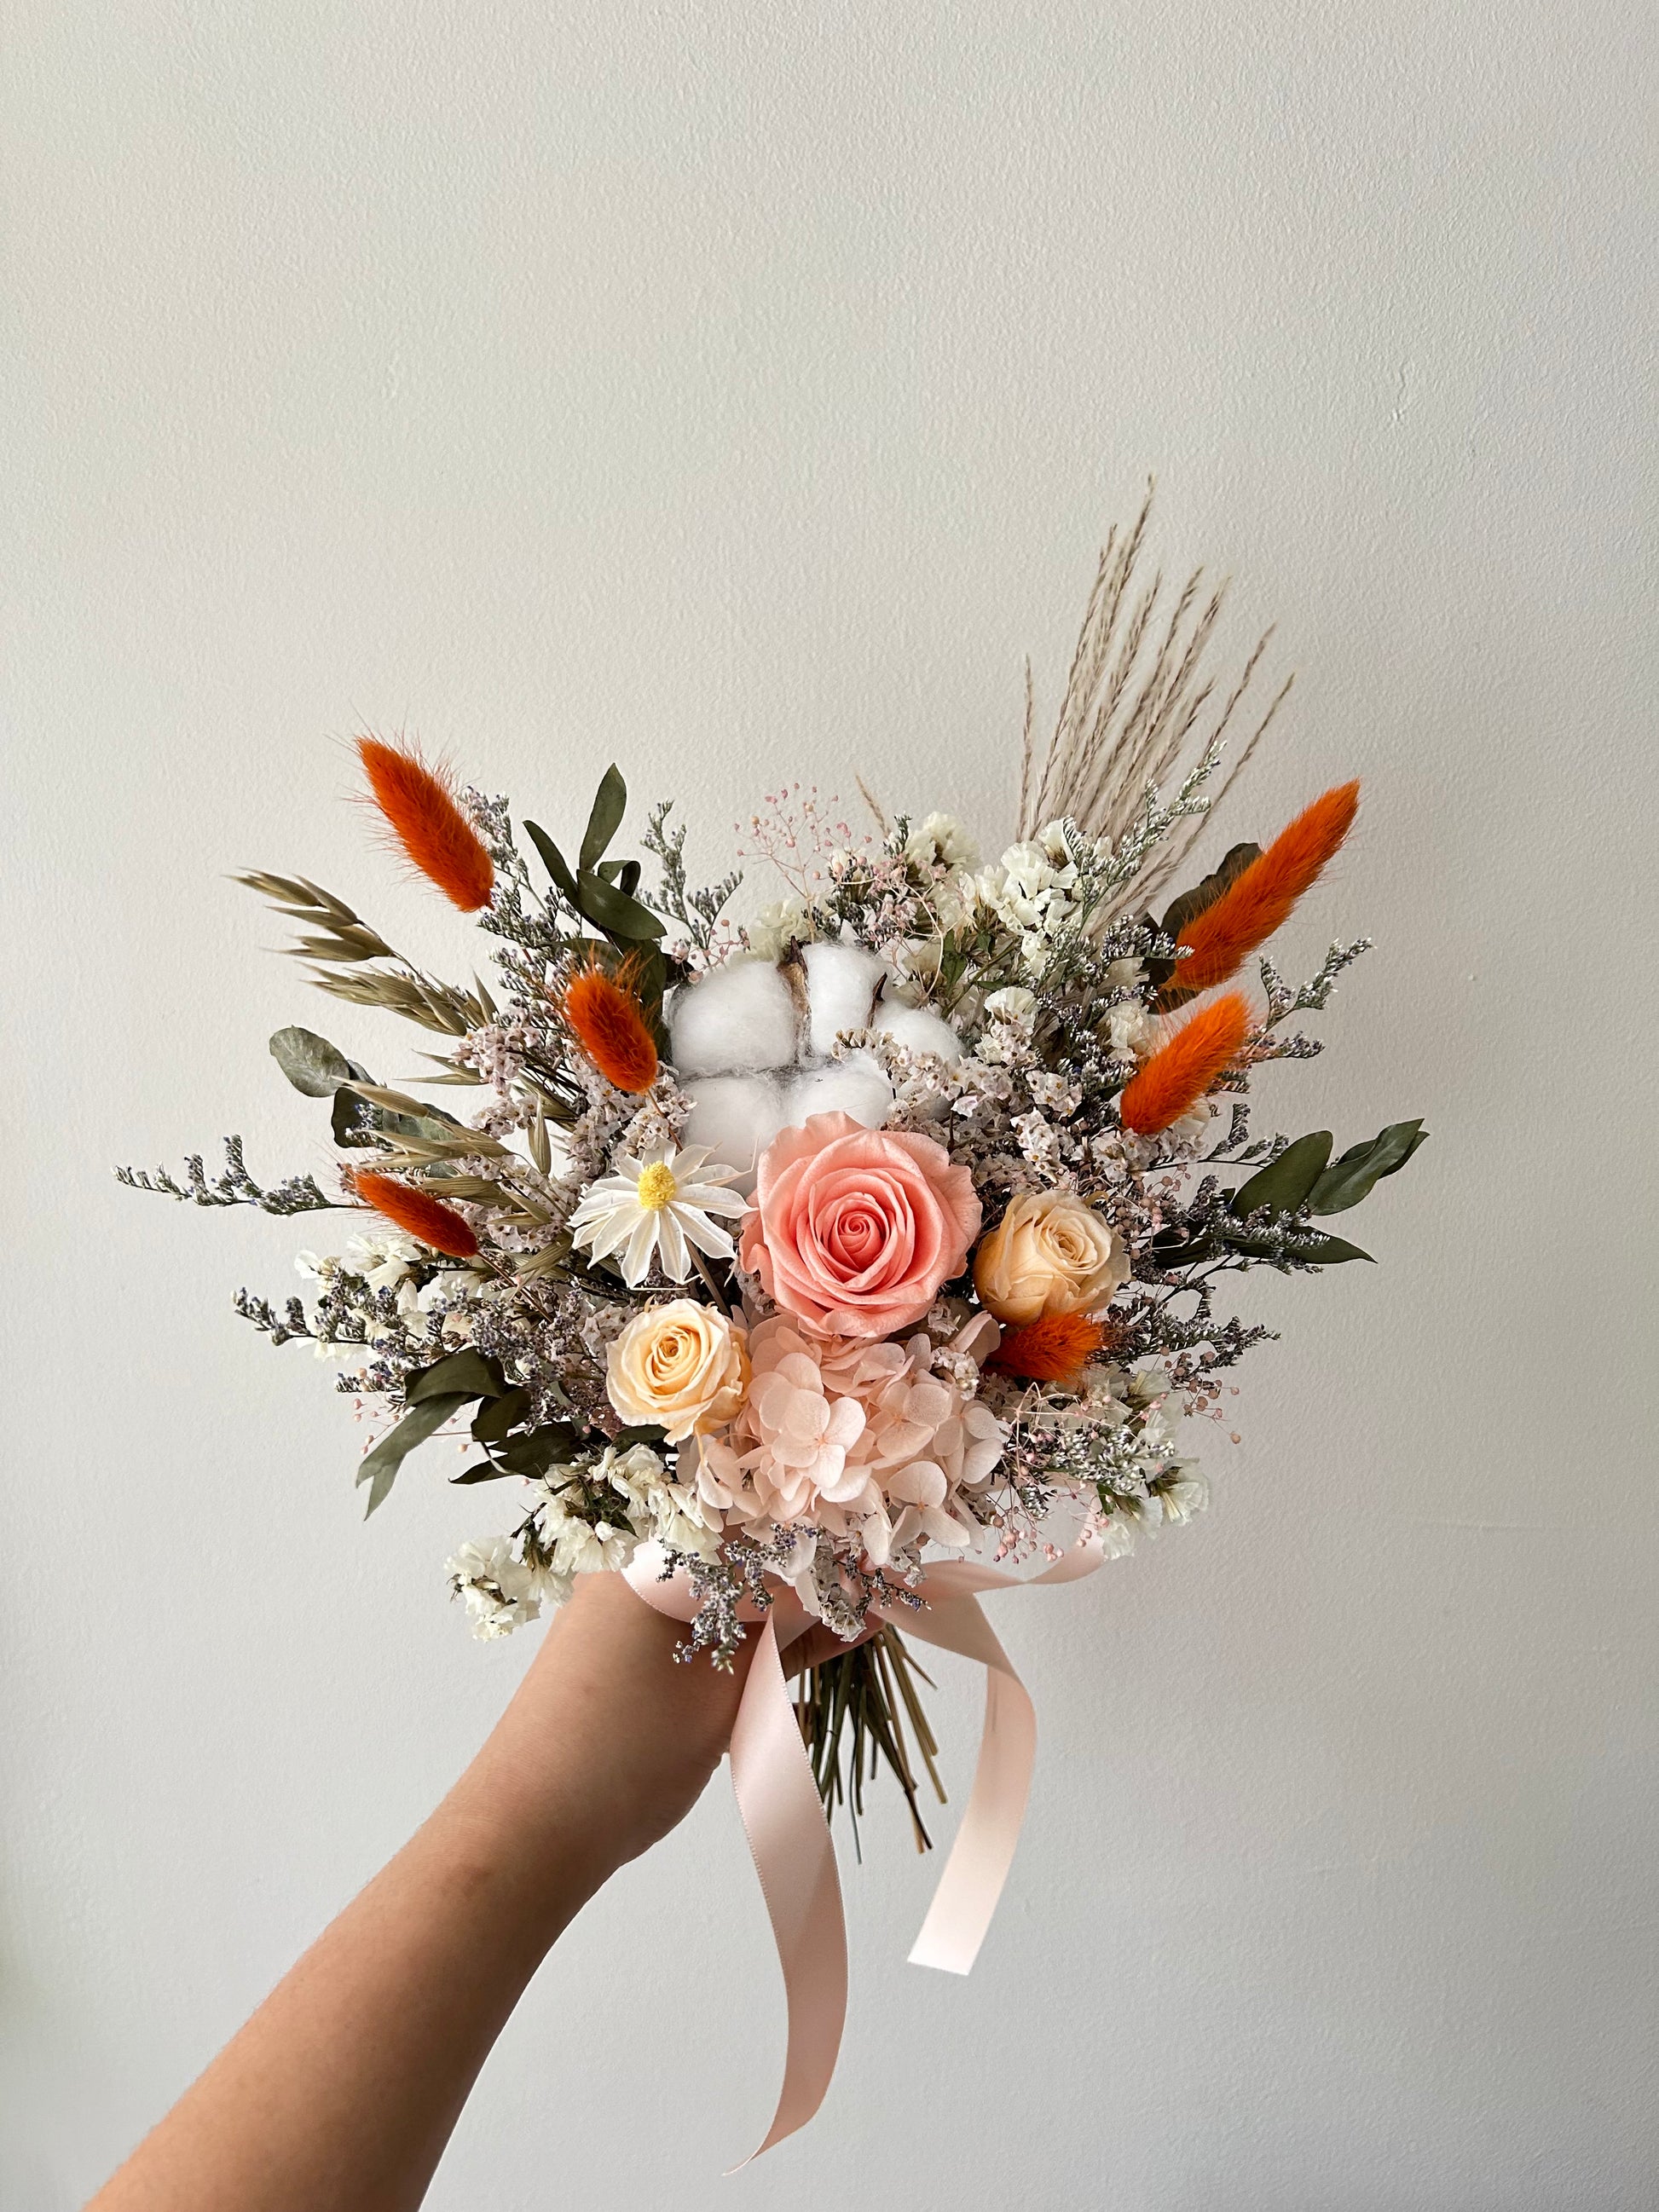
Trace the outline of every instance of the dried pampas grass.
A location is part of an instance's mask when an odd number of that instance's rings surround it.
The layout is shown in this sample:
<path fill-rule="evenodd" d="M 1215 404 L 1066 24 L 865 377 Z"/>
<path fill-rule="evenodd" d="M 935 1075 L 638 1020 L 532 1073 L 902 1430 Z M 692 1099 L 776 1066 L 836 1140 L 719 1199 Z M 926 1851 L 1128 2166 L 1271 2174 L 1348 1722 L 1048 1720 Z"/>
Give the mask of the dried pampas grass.
<path fill-rule="evenodd" d="M 1127 532 L 1114 525 L 1101 555 L 1054 729 L 1044 746 L 1036 738 L 1034 691 L 1028 662 L 1018 835 L 1026 839 L 1055 817 L 1070 817 L 1085 834 L 1118 845 L 1143 807 L 1148 785 L 1168 789 L 1223 744 L 1254 683 L 1273 630 L 1264 632 L 1225 696 L 1203 665 L 1229 588 L 1224 580 L 1206 594 L 1201 568 L 1194 571 L 1170 604 L 1160 569 L 1143 588 L 1136 580 L 1155 489 L 1150 481 L 1140 512 Z M 1208 817 L 1200 813 L 1184 836 L 1166 840 L 1157 858 L 1123 892 L 1116 908 L 1146 904 L 1184 865 Z M 1272 696 L 1208 806 L 1212 814 L 1247 764 L 1294 680 L 1288 676 Z"/>

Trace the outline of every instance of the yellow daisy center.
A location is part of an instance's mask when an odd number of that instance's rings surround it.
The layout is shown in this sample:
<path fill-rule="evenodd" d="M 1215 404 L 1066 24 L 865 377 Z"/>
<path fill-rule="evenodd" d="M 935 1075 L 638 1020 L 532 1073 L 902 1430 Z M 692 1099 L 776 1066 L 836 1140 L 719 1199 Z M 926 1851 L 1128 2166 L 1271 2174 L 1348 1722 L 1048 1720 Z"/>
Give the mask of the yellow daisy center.
<path fill-rule="evenodd" d="M 677 1194 L 677 1180 L 671 1168 L 665 1163 L 659 1162 L 647 1165 L 639 1176 L 636 1189 L 637 1200 L 641 1207 L 650 1212 L 660 1212 L 668 1206 Z"/>

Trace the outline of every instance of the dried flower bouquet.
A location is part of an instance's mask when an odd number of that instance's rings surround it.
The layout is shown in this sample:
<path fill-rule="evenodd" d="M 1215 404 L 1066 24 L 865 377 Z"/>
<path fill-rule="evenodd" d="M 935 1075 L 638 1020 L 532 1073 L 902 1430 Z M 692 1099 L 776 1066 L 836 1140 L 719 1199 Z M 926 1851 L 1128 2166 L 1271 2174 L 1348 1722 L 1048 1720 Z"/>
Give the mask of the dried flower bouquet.
<path fill-rule="evenodd" d="M 408 863 L 492 939 L 498 982 L 461 988 L 422 973 L 343 902 L 303 878 L 243 877 L 294 922 L 313 981 L 337 1000 L 394 1012 L 444 1042 L 428 1081 L 477 1093 L 466 1118 L 391 1086 L 309 1029 L 281 1030 L 270 1047 L 288 1080 L 328 1107 L 338 1170 L 261 1188 L 231 1138 L 222 1176 L 120 1173 L 128 1183 L 201 1204 L 351 1213 L 340 1249 L 299 1255 L 310 1298 L 238 1295 L 238 1310 L 276 1344 L 307 1340 L 386 1427 L 357 1469 L 374 1512 L 417 1445 L 467 1434 L 477 1451 L 454 1483 L 513 1482 L 523 1503 L 510 1530 L 461 1545 L 447 1571 L 479 1635 L 503 1634 L 652 1542 L 696 1598 L 686 1649 L 728 1663 L 750 1607 L 787 1586 L 850 1648 L 802 1680 L 798 1710 L 824 1803 L 860 1798 L 879 1761 L 899 1778 L 921 1844 L 921 1784 L 939 1782 L 913 1659 L 894 1626 L 855 1646 L 874 1607 L 915 1610 L 925 1558 L 1053 1559 L 1085 1534 L 1111 1555 L 1206 1502 L 1188 1437 L 1219 1413 L 1227 1371 L 1268 1332 L 1216 1308 L 1224 1279 L 1256 1266 L 1304 1274 L 1367 1256 L 1328 1225 L 1410 1159 L 1425 1132 L 1405 1120 L 1336 1151 L 1330 1133 L 1254 1135 L 1244 1097 L 1255 1067 L 1316 1053 L 1292 1018 L 1320 1009 L 1367 940 L 1334 946 L 1298 988 L 1261 957 L 1258 993 L 1236 981 L 1347 837 L 1358 787 L 1327 791 L 1264 848 L 1243 842 L 1173 899 L 1261 652 L 1224 692 L 1204 672 L 1220 597 L 1138 582 L 1146 512 L 1103 555 L 1053 739 L 1036 744 L 1028 709 L 1019 838 L 987 867 L 957 820 L 883 817 L 860 838 L 797 786 L 769 799 L 738 857 L 775 864 L 787 895 L 741 927 L 726 919 L 741 876 L 694 889 L 668 801 L 650 811 L 638 857 L 616 857 L 627 793 L 609 769 L 574 852 L 396 744 L 358 741 L 369 795 Z"/>

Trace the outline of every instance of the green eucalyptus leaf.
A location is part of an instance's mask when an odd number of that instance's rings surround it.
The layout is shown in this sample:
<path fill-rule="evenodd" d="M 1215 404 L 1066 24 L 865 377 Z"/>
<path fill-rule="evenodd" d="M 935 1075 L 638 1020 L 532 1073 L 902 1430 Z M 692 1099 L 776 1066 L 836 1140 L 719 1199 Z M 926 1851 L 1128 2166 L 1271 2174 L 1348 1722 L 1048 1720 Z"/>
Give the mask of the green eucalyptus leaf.
<path fill-rule="evenodd" d="M 1358 1260 L 1371 1261 L 1372 1255 L 1350 1243 L 1321 1231 L 1297 1231 L 1285 1239 L 1285 1250 L 1290 1256 L 1320 1266 L 1336 1264 Z"/>
<path fill-rule="evenodd" d="M 574 907 L 577 898 L 576 879 L 556 843 L 538 824 L 526 820 L 523 826 L 537 849 L 556 887 Z"/>
<path fill-rule="evenodd" d="M 572 1422 L 556 1421 L 540 1425 L 526 1435 L 511 1438 L 495 1455 L 502 1465 L 513 1473 L 528 1476 L 544 1474 L 562 1456 L 575 1449 L 579 1432 Z"/>
<path fill-rule="evenodd" d="M 530 1392 L 516 1386 L 505 1391 L 502 1395 L 482 1404 L 471 1424 L 471 1434 L 476 1441 L 487 1444 L 502 1442 L 514 1425 L 527 1414 L 531 1403 Z"/>
<path fill-rule="evenodd" d="M 1330 1132 L 1316 1132 L 1295 1140 L 1275 1159 L 1253 1175 L 1232 1194 L 1228 1210 L 1237 1218 L 1243 1218 L 1266 1206 L 1274 1216 L 1294 1213 L 1304 1205 L 1329 1159 L 1334 1139 Z"/>
<path fill-rule="evenodd" d="M 331 1041 L 301 1026 L 289 1026 L 275 1032 L 269 1040 L 269 1049 L 289 1083 L 305 1095 L 318 1098 L 332 1096 L 340 1085 L 354 1079 L 367 1079 L 366 1072 L 354 1065 Z"/>
<path fill-rule="evenodd" d="M 1222 1248 L 1211 1238 L 1184 1239 L 1166 1233 L 1153 1237 L 1149 1249 L 1150 1255 L 1158 1268 L 1171 1271 L 1215 1258 Z"/>
<path fill-rule="evenodd" d="M 405 1401 L 411 1406 L 425 1403 L 435 1396 L 498 1399 L 507 1389 L 499 1363 L 468 1347 L 445 1357 L 426 1369 L 405 1385 Z"/>
<path fill-rule="evenodd" d="M 1389 1126 L 1372 1139 L 1348 1149 L 1320 1176 L 1307 1202 L 1310 1212 L 1322 1216 L 1343 1211 L 1360 1202 L 1382 1177 L 1398 1172 L 1428 1137 L 1420 1119 Z"/>
<path fill-rule="evenodd" d="M 580 845 L 578 865 L 579 873 L 596 869 L 620 826 L 625 811 L 627 798 L 626 784 L 614 763 L 607 769 L 599 787 Z"/>
<path fill-rule="evenodd" d="M 343 1085 L 334 1091 L 330 1121 L 334 1141 L 340 1148 L 378 1148 L 375 1134 L 376 1112 L 359 1097 L 351 1085 Z"/>
<path fill-rule="evenodd" d="M 453 1484 L 471 1485 L 489 1480 L 507 1478 L 513 1474 L 513 1470 L 487 1457 L 483 1461 L 469 1467 L 448 1480 Z"/>
<path fill-rule="evenodd" d="M 402 1463 L 410 1451 L 429 1437 L 469 1400 L 463 1395 L 434 1396 L 411 1407 L 394 1428 L 360 1462 L 356 1479 L 358 1485 L 370 1485 L 365 1518 L 374 1512 L 387 1496 Z"/>
<path fill-rule="evenodd" d="M 624 895 L 634 896 L 637 892 L 641 873 L 641 865 L 638 858 L 632 858 L 621 864 L 620 872 L 616 880 Z"/>
<path fill-rule="evenodd" d="M 582 915 L 613 938 L 633 940 L 658 939 L 664 935 L 665 923 L 636 900 L 595 873 L 584 871 L 578 879 L 578 907 Z"/>
<path fill-rule="evenodd" d="M 641 1443 L 654 1446 L 662 1443 L 665 1437 L 665 1430 L 659 1425 L 636 1425 L 619 1429 L 614 1440 L 618 1447 L 624 1449 Z"/>
<path fill-rule="evenodd" d="M 1261 848 L 1253 842 L 1242 842 L 1230 849 L 1215 871 L 1172 902 L 1158 924 L 1161 933 L 1177 939 L 1186 926 L 1219 899 L 1247 866 L 1261 856 Z M 1172 959 L 1152 960 L 1146 964 L 1149 980 L 1162 986 L 1176 975 L 1179 963 Z"/>

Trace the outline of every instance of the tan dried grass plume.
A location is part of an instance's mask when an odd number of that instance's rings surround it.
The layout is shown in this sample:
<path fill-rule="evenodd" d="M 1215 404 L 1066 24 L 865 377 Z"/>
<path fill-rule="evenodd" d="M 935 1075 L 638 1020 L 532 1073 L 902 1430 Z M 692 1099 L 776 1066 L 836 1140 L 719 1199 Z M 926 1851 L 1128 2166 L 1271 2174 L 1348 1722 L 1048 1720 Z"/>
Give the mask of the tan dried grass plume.
<path fill-rule="evenodd" d="M 1102 551 L 1053 734 L 1040 746 L 1035 731 L 1035 696 L 1028 662 L 1018 835 L 1030 838 L 1042 823 L 1066 815 L 1088 835 L 1118 844 L 1139 811 L 1150 783 L 1166 795 L 1208 750 L 1226 738 L 1256 677 L 1273 629 L 1264 633 L 1225 693 L 1204 663 L 1229 590 L 1226 579 L 1206 592 L 1202 568 L 1194 571 L 1170 603 L 1161 569 L 1144 586 L 1137 580 L 1155 489 L 1150 479 L 1140 512 L 1127 531 L 1115 525 Z M 1200 813 L 1182 835 L 1172 836 L 1115 903 L 1117 910 L 1144 905 L 1183 866 L 1209 817 Z M 1294 680 L 1287 676 L 1271 699 L 1209 804 L 1212 814 L 1245 768 Z"/>

